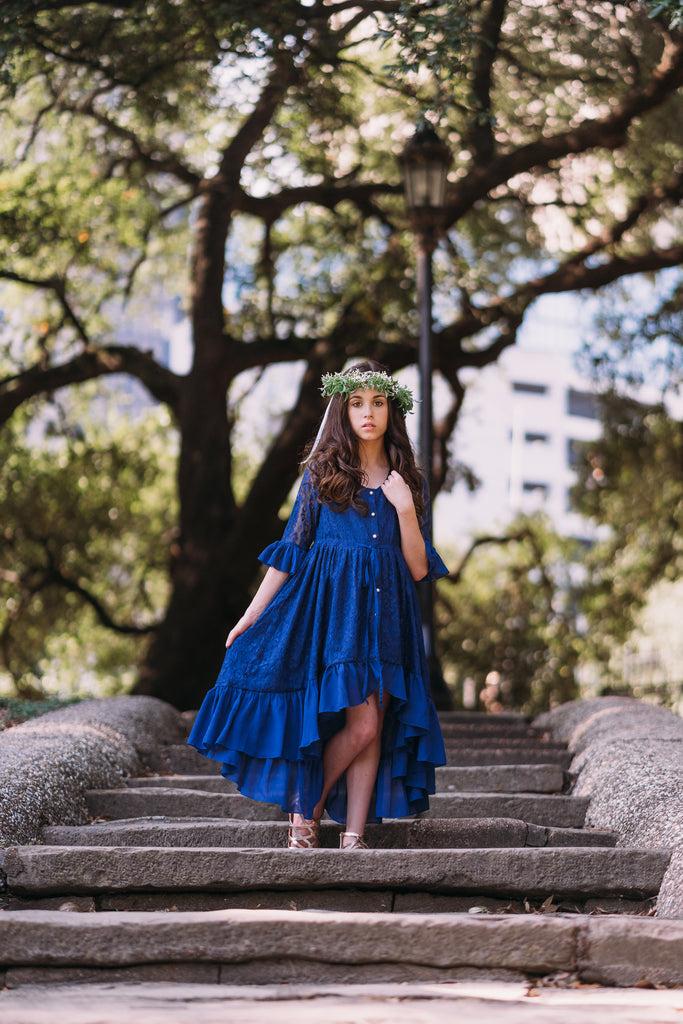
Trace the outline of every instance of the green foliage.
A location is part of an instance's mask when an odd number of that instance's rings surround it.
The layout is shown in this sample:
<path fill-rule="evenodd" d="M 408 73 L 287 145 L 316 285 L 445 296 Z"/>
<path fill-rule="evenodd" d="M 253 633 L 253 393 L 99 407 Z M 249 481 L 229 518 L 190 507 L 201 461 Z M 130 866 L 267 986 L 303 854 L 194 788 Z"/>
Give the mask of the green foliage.
<path fill-rule="evenodd" d="M 43 697 L 37 700 L 28 700 L 4 697 L 0 697 L 0 731 L 26 721 L 77 702 L 80 698 L 75 697 L 66 699 L 52 697 L 48 698 Z"/>
<path fill-rule="evenodd" d="M 6 179 L 0 181 L 0 238 L 7 237 L 0 263 L 27 277 L 66 276 L 82 321 L 97 330 L 96 312 L 144 266 L 185 295 L 183 276 L 192 223 L 167 217 L 193 203 L 202 180 L 210 182 L 225 149 L 250 117 L 272 59 L 295 53 L 299 73 L 270 122 L 250 148 L 240 179 L 248 196 L 334 181 L 354 186 L 358 181 L 398 183 L 397 151 L 411 123 L 441 95 L 441 129 L 455 151 L 454 183 L 489 166 L 493 157 L 574 127 L 581 109 L 604 115 L 624 80 L 635 88 L 647 81 L 662 40 L 639 10 L 618 5 L 618 16 L 589 3 L 481 5 L 418 0 L 386 10 L 383 4 L 367 5 L 368 17 L 348 39 L 323 16 L 318 4 L 153 1 L 137 6 L 30 4 L 2 24 L 6 39 L 22 35 L 22 62 L 16 73 L 17 96 L 0 125 L 7 162 Z M 236 338 L 325 332 L 344 308 L 361 305 L 369 277 L 373 285 L 362 321 L 368 338 L 375 323 L 388 340 L 400 336 L 411 321 L 413 297 L 406 271 L 412 264 L 411 238 L 397 234 L 405 225 L 402 196 L 389 192 L 363 204 L 343 202 L 343 189 L 333 209 L 315 203 L 265 212 L 267 243 L 258 228 L 245 260 L 228 261 L 227 292 L 239 291 L 238 312 L 231 308 L 230 328 Z M 652 112 L 635 126 L 614 157 L 573 155 L 530 167 L 497 187 L 493 200 L 467 204 L 451 234 L 452 247 L 436 268 L 439 288 L 450 297 L 443 314 L 445 323 L 456 322 L 469 301 L 495 299 L 529 276 L 530 261 L 552 260 L 592 239 L 594 224 L 613 221 L 616 195 L 620 204 L 664 179 L 680 157 L 680 143 L 667 127 L 682 116 L 677 96 L 654 133 Z M 57 309 L 41 319 L 55 331 L 65 329 Z M 228 245 L 231 258 L 244 219 L 236 217 Z M 647 231 L 661 214 L 655 203 L 641 220 Z"/>
<path fill-rule="evenodd" d="M 645 0 L 651 9 L 651 17 L 653 18 L 661 16 L 666 19 L 672 29 L 679 29 L 683 28 L 683 2 L 680 0 Z"/>
<path fill-rule="evenodd" d="M 89 424 L 81 412 L 54 424 L 42 440 L 31 443 L 26 434 L 26 419 L 20 418 L 0 434 L 0 504 L 3 528 L 0 537 L 0 652 L 3 674 L 22 695 L 31 696 L 44 692 L 81 693 L 100 688 L 110 693 L 133 682 L 132 670 L 140 656 L 147 630 L 159 620 L 167 597 L 169 549 L 175 528 L 173 485 L 173 446 L 167 417 L 155 414 L 136 424 L 123 421 L 113 427 L 99 420 L 97 406 Z"/>
<path fill-rule="evenodd" d="M 577 696 L 578 690 L 575 673 L 582 645 L 576 622 L 571 566 L 576 553 L 572 542 L 559 539 L 540 518 L 527 518 L 511 525 L 504 543 L 482 545 L 473 553 L 456 585 L 445 580 L 439 586 L 438 622 L 441 654 L 447 679 L 459 694 L 468 679 L 472 681 L 482 709 L 519 709 L 531 715 Z"/>
<path fill-rule="evenodd" d="M 612 652 L 631 632 L 654 584 L 661 580 L 676 581 L 683 572 L 683 423 L 671 418 L 663 407 L 646 407 L 632 400 L 612 396 L 604 404 L 603 418 L 604 430 L 600 440 L 585 446 L 585 458 L 579 465 L 579 481 L 573 491 L 576 508 L 603 529 L 602 537 L 587 555 L 586 566 L 588 576 L 583 588 L 582 605 L 588 620 L 588 651 L 603 665 L 608 664 Z"/>
<path fill-rule="evenodd" d="M 596 319 L 597 335 L 589 345 L 584 346 L 583 359 L 601 390 L 605 391 L 626 385 L 631 388 L 646 385 L 657 387 L 662 391 L 675 391 L 683 385 L 683 276 L 673 269 L 655 282 L 649 282 L 638 288 L 619 282 L 603 293 Z"/>
<path fill-rule="evenodd" d="M 452 79 L 466 71 L 466 60 L 470 56 L 475 34 L 476 7 L 467 0 L 399 0 L 397 7 L 390 15 L 377 15 L 378 27 L 376 37 L 380 44 L 391 55 L 382 69 L 400 89 L 408 81 L 428 78 L 431 100 L 425 103 L 423 108 L 433 110 L 438 117 L 444 114 L 453 94 Z"/>
<path fill-rule="evenodd" d="M 296 459 L 318 410 L 305 375 L 340 369 L 349 357 L 379 357 L 395 370 L 413 361 L 415 348 L 415 239 L 407 220 L 397 158 L 416 120 L 427 110 L 455 154 L 448 190 L 447 233 L 435 257 L 438 320 L 435 359 L 452 391 L 444 435 L 458 418 L 462 369 L 491 363 L 514 338 L 528 308 L 541 294 L 602 287 L 606 279 L 680 263 L 681 134 L 670 130 L 683 119 L 678 52 L 662 18 L 649 19 L 645 5 L 582 0 L 461 2 L 364 0 L 362 4 L 259 0 L 147 0 L 142 4 L 8 0 L 0 7 L 0 57 L 5 59 L 0 110 L 0 267 L 3 319 L 0 395 L 3 417 L 14 415 L 16 395 L 39 418 L 38 397 L 115 370 L 139 378 L 172 412 L 181 438 L 177 506 L 163 477 L 164 508 L 124 525 L 130 543 L 116 540 L 103 496 L 108 488 L 78 482 L 121 478 L 121 507 L 133 509 L 133 483 L 123 463 L 142 474 L 147 436 L 91 441 L 61 440 L 70 461 L 60 476 L 46 453 L 27 450 L 15 425 L 23 469 L 10 461 L 0 474 L 12 512 L 22 588 L 46 573 L 47 553 L 122 623 L 154 621 L 168 592 L 172 601 L 158 645 L 183 686 L 238 604 L 266 533 L 294 476 Z M 81 594 L 38 589 L 16 618 L 5 613 L 6 662 L 17 679 L 45 677 L 41 659 L 68 666 L 85 651 L 84 626 L 100 631 L 91 645 L 98 668 L 127 664 L 144 640 L 120 634 L 108 645 Z M 112 353 L 116 322 L 132 298 L 151 306 L 159 290 L 187 307 L 193 328 L 194 363 L 188 376 L 167 374 L 133 337 L 125 352 Z M 241 404 L 228 401 L 241 374 L 288 362 L 294 390 L 303 379 L 302 394 L 261 432 L 260 463 L 239 447 Z M 47 501 L 56 551 L 46 543 L 47 518 L 38 541 L 25 532 L 38 497 L 27 468 L 36 460 L 35 476 L 69 508 L 98 497 L 76 537 L 63 513 Z M 165 580 L 172 515 L 181 507 L 183 526 L 170 591 Z M 216 612 L 217 577 L 230 566 L 228 609 Z M 114 557 L 127 569 L 112 583 Z M 142 489 L 153 506 L 154 480 Z M 184 644 L 176 640 L 191 613 Z M 545 701 L 520 691 L 521 702 Z"/>

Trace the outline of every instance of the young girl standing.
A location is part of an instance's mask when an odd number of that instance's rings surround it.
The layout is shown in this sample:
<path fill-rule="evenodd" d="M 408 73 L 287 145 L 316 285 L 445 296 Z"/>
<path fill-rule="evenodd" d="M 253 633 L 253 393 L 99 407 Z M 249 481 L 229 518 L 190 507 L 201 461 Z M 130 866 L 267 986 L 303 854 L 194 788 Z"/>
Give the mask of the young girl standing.
<path fill-rule="evenodd" d="M 427 539 L 428 501 L 406 431 L 405 416 L 412 408 L 412 394 L 375 363 L 367 360 L 342 373 L 324 375 L 322 392 L 331 398 L 319 433 L 311 449 L 295 505 L 281 541 L 266 548 L 259 557 L 269 567 L 253 600 L 226 640 L 226 657 L 214 688 L 206 695 L 188 741 L 203 755 L 222 761 L 222 773 L 251 799 L 279 803 L 289 814 L 288 846 L 301 849 L 319 846 L 319 822 L 324 812 L 346 826 L 340 837 L 341 849 L 363 848 L 365 822 L 414 814 L 428 808 L 428 794 L 434 792 L 434 767 L 445 762 L 444 747 L 430 692 L 414 581 L 437 578 L 448 571 Z"/>

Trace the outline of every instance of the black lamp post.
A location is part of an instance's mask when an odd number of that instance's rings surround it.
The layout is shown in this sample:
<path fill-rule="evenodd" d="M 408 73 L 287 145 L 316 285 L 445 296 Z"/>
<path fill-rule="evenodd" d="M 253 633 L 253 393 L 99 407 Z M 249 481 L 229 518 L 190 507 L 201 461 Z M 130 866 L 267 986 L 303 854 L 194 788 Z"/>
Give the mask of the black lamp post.
<path fill-rule="evenodd" d="M 446 177 L 452 160 L 449 148 L 439 139 L 432 127 L 422 120 L 400 157 L 403 173 L 407 208 L 417 240 L 417 289 L 420 320 L 419 355 L 420 394 L 418 451 L 421 467 L 431 495 L 433 480 L 432 344 L 432 302 L 433 280 L 432 257 L 441 231 L 445 206 Z M 435 649 L 434 628 L 433 584 L 424 582 L 418 585 L 425 647 L 432 691 L 437 708 L 443 709 L 451 707 L 450 696 L 442 675 Z"/>

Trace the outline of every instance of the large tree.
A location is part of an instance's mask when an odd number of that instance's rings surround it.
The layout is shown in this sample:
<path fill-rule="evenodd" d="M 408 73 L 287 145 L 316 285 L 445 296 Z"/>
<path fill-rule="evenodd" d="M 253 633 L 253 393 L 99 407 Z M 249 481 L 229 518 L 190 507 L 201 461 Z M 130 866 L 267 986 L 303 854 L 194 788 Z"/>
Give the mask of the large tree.
<path fill-rule="evenodd" d="M 319 375 L 358 355 L 377 357 L 395 371 L 414 362 L 416 347 L 412 286 L 413 246 L 405 215 L 396 157 L 419 115 L 429 111 L 456 155 L 449 183 L 445 241 L 438 255 L 439 320 L 434 363 L 449 385 L 452 404 L 436 429 L 437 487 L 449 477 L 449 440 L 464 392 L 460 371 L 489 364 L 514 342 L 527 311 L 540 296 L 599 288 L 624 277 L 675 267 L 683 261 L 681 138 L 683 35 L 635 2 L 492 0 L 459 4 L 396 0 L 165 0 L 63 3 L 58 0 L 9 0 L 0 12 L 0 48 L 6 55 L 0 188 L 0 278 L 20 289 L 21 302 L 7 314 L 0 399 L 0 422 L 7 422 L 21 406 L 95 378 L 121 373 L 136 379 L 172 413 L 180 440 L 177 478 L 180 509 L 168 604 L 147 648 L 137 689 L 192 707 L 214 677 L 226 628 L 243 607 L 259 549 L 279 532 L 278 512 L 295 479 L 297 456 L 320 416 Z M 192 330 L 192 365 L 184 376 L 165 367 L 141 344 L 115 342 L 112 325 L 119 303 L 160 281 L 184 295 Z M 262 431 L 273 435 L 247 485 L 234 477 L 233 442 L 238 416 L 231 399 L 240 374 L 276 364 L 292 364 L 296 401 Z M 83 575 L 78 584 L 98 600 L 98 581 Z"/>

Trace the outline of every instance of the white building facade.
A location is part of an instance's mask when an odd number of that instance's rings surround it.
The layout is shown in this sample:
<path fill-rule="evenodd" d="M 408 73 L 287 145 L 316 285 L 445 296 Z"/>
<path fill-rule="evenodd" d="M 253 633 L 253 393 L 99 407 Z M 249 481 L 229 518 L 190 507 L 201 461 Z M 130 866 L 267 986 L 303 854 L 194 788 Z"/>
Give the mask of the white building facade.
<path fill-rule="evenodd" d="M 539 351 L 518 347 L 507 350 L 496 364 L 479 371 L 470 380 L 454 440 L 456 458 L 472 468 L 482 483 L 472 494 L 461 481 L 450 494 L 440 494 L 435 511 L 435 536 L 438 543 L 460 543 L 479 534 L 503 530 L 517 514 L 543 510 L 559 534 L 589 540 L 593 534 L 589 524 L 570 509 L 569 492 L 575 481 L 577 443 L 596 439 L 600 435 L 599 406 L 592 384 L 576 370 L 572 353 Z"/>

